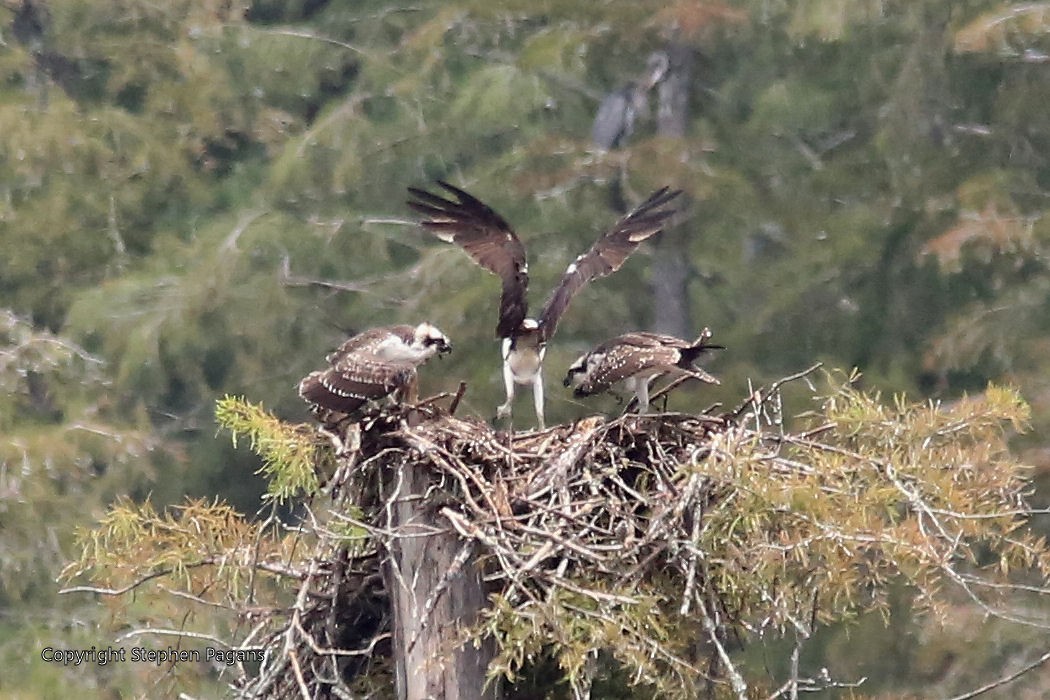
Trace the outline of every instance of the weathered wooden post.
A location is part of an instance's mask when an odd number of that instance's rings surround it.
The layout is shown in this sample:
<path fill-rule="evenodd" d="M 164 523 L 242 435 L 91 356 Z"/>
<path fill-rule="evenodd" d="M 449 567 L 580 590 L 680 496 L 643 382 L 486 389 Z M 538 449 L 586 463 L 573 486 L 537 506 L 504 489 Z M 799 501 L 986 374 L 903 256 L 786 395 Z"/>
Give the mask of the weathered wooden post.
<path fill-rule="evenodd" d="M 473 625 L 486 600 L 481 574 L 476 566 L 472 544 L 462 542 L 433 504 L 439 491 L 433 475 L 418 464 L 403 464 L 392 467 L 387 479 L 387 557 L 383 568 L 393 616 L 393 646 L 397 692 L 399 700 L 494 700 L 499 696 L 496 682 L 484 689 L 487 667 L 493 655 L 493 645 L 490 641 L 476 647 L 474 642 L 464 642 L 463 628 Z"/>

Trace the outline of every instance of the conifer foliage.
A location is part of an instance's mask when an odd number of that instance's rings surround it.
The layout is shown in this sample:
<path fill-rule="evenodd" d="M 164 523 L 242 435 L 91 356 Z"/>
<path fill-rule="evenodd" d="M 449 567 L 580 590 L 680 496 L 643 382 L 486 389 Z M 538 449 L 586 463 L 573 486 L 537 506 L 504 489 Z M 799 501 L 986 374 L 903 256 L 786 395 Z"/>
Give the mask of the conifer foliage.
<path fill-rule="evenodd" d="M 416 601 L 414 623 L 422 630 L 465 578 L 479 574 L 488 602 L 456 621 L 445 665 L 466 649 L 489 649 L 488 680 L 514 689 L 533 682 L 539 659 L 552 658 L 574 696 L 583 697 L 617 678 L 658 697 L 692 697 L 705 686 L 730 697 L 749 698 L 750 688 L 775 696 L 862 683 L 799 667 L 799 654 L 819 628 L 870 611 L 891 612 L 887 595 L 893 583 L 913 588 L 919 608 L 936 619 L 967 598 L 988 614 L 1024 624 L 1028 615 L 1009 606 L 1028 576 L 1050 573 L 1050 560 L 1040 540 L 1019 530 L 1028 514 L 1026 470 L 1008 452 L 1005 441 L 1028 422 L 1028 409 L 1015 392 L 995 387 L 948 405 L 887 401 L 854 388 L 857 377 L 829 377 L 823 391 L 809 394 L 813 409 L 785 419 L 783 383 L 751 393 L 735 410 L 608 419 L 595 416 L 544 431 L 509 434 L 449 413 L 440 395 L 416 409 L 378 409 L 327 432 L 282 423 L 240 398 L 220 402 L 219 419 L 236 436 L 246 436 L 265 461 L 273 501 L 295 499 L 299 525 L 286 529 L 271 518 L 253 524 L 220 503 L 192 502 L 163 514 L 121 502 L 82 540 L 83 556 L 65 574 L 91 583 L 79 589 L 115 596 L 118 610 L 136 599 L 184 601 L 169 624 L 226 649 L 265 652 L 263 663 L 232 666 L 226 680 L 246 697 L 390 692 L 398 666 L 398 615 L 391 610 L 397 587 L 410 586 L 409 576 L 383 572 L 405 537 L 450 536 L 456 550 L 426 599 Z M 740 661 L 740 651 L 770 638 L 793 639 L 789 670 L 773 680 Z M 400 485 L 421 473 L 428 483 L 425 499 L 408 499 L 414 512 L 430 514 L 439 527 L 413 535 L 390 515 L 405 498 Z M 147 626 L 136 633 L 165 634 Z"/>
<path fill-rule="evenodd" d="M 430 513 L 465 576 L 484 575 L 490 599 L 468 632 L 518 698 L 570 692 L 555 676 L 593 697 L 641 697 L 720 679 L 765 696 L 869 678 L 858 692 L 956 696 L 1040 662 L 1046 629 L 1026 612 L 1042 606 L 1041 513 L 1025 509 L 1045 502 L 1050 406 L 1048 199 L 1050 135 L 1047 3 L 733 0 L 421 0 L 393 3 L 383 0 L 5 0 L 0 7 L 0 655 L 31 671 L 0 674 L 0 695 L 215 693 L 215 684 L 291 689 L 332 680 L 357 688 L 397 685 L 382 554 L 388 538 L 374 488 L 419 462 L 418 440 L 435 443 L 426 464 L 441 505 Z M 547 352 L 547 367 L 563 367 L 596 342 L 630 330 L 654 330 L 664 310 L 692 332 L 709 325 L 730 350 L 715 360 L 721 387 L 680 387 L 668 404 L 686 418 L 575 423 L 590 411 L 616 410 L 609 396 L 582 405 L 550 387 L 548 444 L 490 434 L 472 418 L 487 415 L 503 391 L 491 329 L 499 285 L 416 229 L 405 191 L 440 179 L 468 188 L 521 227 L 534 289 L 548 288 L 603 224 L 664 184 L 685 192 L 669 236 L 645 244 L 610 284 L 582 291 Z M 442 398 L 424 426 L 402 427 L 399 414 L 374 415 L 335 446 L 309 423 L 294 384 L 347 336 L 373 326 L 428 319 L 451 333 L 457 352 L 421 379 L 423 396 L 469 386 L 452 418 Z M 39 648 L 137 642 L 271 651 L 279 638 L 297 655 L 276 653 L 262 670 L 250 662 L 165 665 L 159 689 L 151 666 L 61 667 L 39 661 Z M 737 413 L 697 413 L 698 405 L 743 403 L 751 381 L 767 383 L 815 362 L 862 369 L 867 394 L 848 381 L 812 400 L 799 381 L 785 385 L 784 427 L 765 393 Z M 589 138 L 599 105 L 641 79 L 650 55 L 667 54 L 671 79 L 635 94 L 633 133 L 608 151 Z M 580 459 L 545 492 L 525 488 L 537 459 L 575 449 Z M 481 487 L 502 488 L 511 510 L 485 519 Z M 68 560 L 67 584 L 105 591 L 58 596 L 54 579 Z M 665 495 L 703 501 L 702 513 L 666 511 Z M 454 434 L 472 435 L 488 450 L 478 464 Z M 572 446 L 565 426 L 576 425 L 587 444 Z M 322 607 L 328 591 L 361 592 Z M 636 561 L 627 541 L 654 558 Z M 612 510 L 585 511 L 591 497 Z M 1027 673 L 1034 695 L 1050 693 Z"/>

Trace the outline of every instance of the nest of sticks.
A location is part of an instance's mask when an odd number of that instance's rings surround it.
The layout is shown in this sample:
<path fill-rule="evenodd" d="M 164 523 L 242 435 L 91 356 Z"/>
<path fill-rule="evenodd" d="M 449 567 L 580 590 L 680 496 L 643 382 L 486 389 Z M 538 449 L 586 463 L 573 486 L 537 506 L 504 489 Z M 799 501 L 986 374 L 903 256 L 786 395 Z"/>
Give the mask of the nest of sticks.
<path fill-rule="evenodd" d="M 310 516 L 319 540 L 289 623 L 273 636 L 262 671 L 239 690 L 244 697 L 296 696 L 306 689 L 321 696 L 348 697 L 376 691 L 378 678 L 390 689 L 392 637 L 389 597 L 381 570 L 385 550 L 399 534 L 389 523 L 390 504 L 399 498 L 396 474 L 405 469 L 426 470 L 432 487 L 420 507 L 429 509 L 448 532 L 455 532 L 462 547 L 433 597 L 440 596 L 467 561 L 480 562 L 488 591 L 511 604 L 548 599 L 559 590 L 601 603 L 630 601 L 614 591 L 630 591 L 649 577 L 672 578 L 681 598 L 672 604 L 683 613 L 712 605 L 701 590 L 703 554 L 686 544 L 696 539 L 703 513 L 723 496 L 727 486 L 694 467 L 717 453 L 720 438 L 762 416 L 778 396 L 755 392 L 736 411 L 590 417 L 540 431 L 500 432 L 480 420 L 454 416 L 458 396 L 445 408 L 446 394 L 416 406 L 379 408 L 356 420 L 330 424 L 323 429 L 335 446 L 337 470 L 324 486 L 324 504 L 314 499 Z M 314 517 L 319 505 L 327 506 L 329 518 Z M 721 633 L 732 615 L 723 609 Z"/>

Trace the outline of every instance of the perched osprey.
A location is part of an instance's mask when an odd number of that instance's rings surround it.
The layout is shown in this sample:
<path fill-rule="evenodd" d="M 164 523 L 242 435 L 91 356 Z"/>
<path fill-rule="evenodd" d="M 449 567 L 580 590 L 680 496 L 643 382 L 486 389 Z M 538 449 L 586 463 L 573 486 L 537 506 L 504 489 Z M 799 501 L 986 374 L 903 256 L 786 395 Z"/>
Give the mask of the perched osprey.
<path fill-rule="evenodd" d="M 563 382 L 566 387 L 575 386 L 574 396 L 581 397 L 602 393 L 619 384 L 637 396 L 639 413 L 647 413 L 649 404 L 649 385 L 654 378 L 666 374 L 687 375 L 708 383 L 719 384 L 717 379 L 692 363 L 707 350 L 724 348 L 710 343 L 711 331 L 705 328 L 699 337 L 691 343 L 669 335 L 643 332 L 628 333 L 606 341 L 576 360 L 569 368 Z"/>
<path fill-rule="evenodd" d="M 417 384 L 417 367 L 436 354 L 451 352 L 451 345 L 447 337 L 432 324 L 424 322 L 414 327 L 410 325 L 393 325 L 370 329 L 350 338 L 326 357 L 329 367 L 323 370 L 312 372 L 299 383 L 299 395 L 317 411 L 331 411 L 344 414 L 353 412 L 368 401 L 395 394 L 403 400 L 414 401 Z"/>
<path fill-rule="evenodd" d="M 502 278 L 502 290 L 496 335 L 501 339 L 506 401 L 497 408 L 497 418 L 510 416 L 515 383 L 532 386 L 536 416 L 540 428 L 544 428 L 544 409 L 542 367 L 546 344 L 555 332 L 558 322 L 574 295 L 591 280 L 608 275 L 619 269 L 640 243 L 660 230 L 674 210 L 659 209 L 681 193 L 665 187 L 657 191 L 609 230 L 585 253 L 577 257 L 567 268 L 560 281 L 546 301 L 538 319 L 528 317 L 527 293 L 528 281 L 526 254 L 523 244 L 505 220 L 485 204 L 466 192 L 440 180 L 438 184 L 454 196 L 453 200 L 416 188 L 408 188 L 414 199 L 408 202 L 410 208 L 428 217 L 420 224 L 442 240 L 460 245 L 478 265 Z"/>

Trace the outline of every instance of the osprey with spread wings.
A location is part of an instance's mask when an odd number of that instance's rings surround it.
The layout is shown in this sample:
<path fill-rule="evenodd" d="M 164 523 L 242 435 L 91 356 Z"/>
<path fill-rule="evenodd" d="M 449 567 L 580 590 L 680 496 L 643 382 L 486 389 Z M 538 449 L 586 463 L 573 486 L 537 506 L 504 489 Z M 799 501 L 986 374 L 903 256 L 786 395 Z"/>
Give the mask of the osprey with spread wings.
<path fill-rule="evenodd" d="M 655 192 L 600 237 L 590 249 L 572 262 L 545 303 L 538 319 L 527 317 L 528 270 L 524 246 L 507 222 L 488 206 L 465 191 L 439 180 L 437 184 L 453 196 L 454 200 L 416 188 L 408 188 L 413 198 L 407 205 L 426 217 L 420 225 L 442 240 L 456 244 L 463 248 L 478 265 L 502 278 L 502 289 L 496 334 L 501 340 L 506 401 L 497 408 L 497 418 L 510 416 L 515 384 L 532 385 L 536 416 L 540 428 L 544 428 L 544 410 L 542 366 L 546 346 L 574 295 L 591 280 L 606 276 L 619 269 L 639 244 L 659 231 L 675 210 L 661 208 L 681 193 L 665 187 Z"/>

